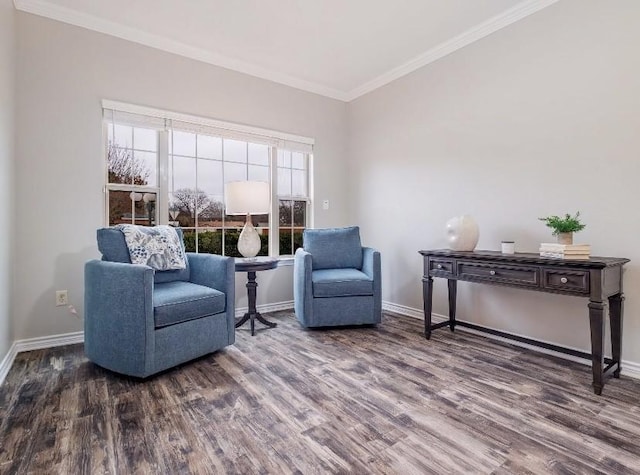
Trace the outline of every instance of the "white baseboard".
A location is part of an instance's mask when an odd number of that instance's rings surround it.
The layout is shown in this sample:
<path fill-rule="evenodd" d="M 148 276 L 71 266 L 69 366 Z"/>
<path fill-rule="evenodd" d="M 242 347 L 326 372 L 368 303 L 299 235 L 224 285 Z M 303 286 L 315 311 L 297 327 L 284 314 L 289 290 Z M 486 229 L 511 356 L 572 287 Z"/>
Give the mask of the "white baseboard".
<path fill-rule="evenodd" d="M 420 319 L 424 319 L 424 311 L 420 310 L 386 301 L 382 301 L 382 309 L 389 312 Z"/>
<path fill-rule="evenodd" d="M 0 386 L 2 385 L 6 377 L 9 372 L 17 354 L 16 346 L 15 341 L 9 349 L 8 353 L 6 355 L 0 363 Z"/>
<path fill-rule="evenodd" d="M 591 364 L 589 360 L 562 353 L 521 342 L 465 327 L 459 326 L 457 330 L 483 336 L 487 338 L 511 344 L 516 346 L 551 355 L 583 364 L 587 365 Z M 413 308 L 384 301 L 382 305 L 383 309 L 390 312 L 422 320 L 425 317 L 423 311 Z M 640 363 L 623 360 L 621 362 L 621 374 L 633 378 L 640 379 Z M 448 316 L 432 313 L 432 322 L 437 323 L 448 320 Z M 585 350 L 568 347 L 566 348 L 577 351 L 583 351 Z M 539 340 L 545 343 L 556 344 L 556 343 Z M 525 335 L 512 334 L 516 336 L 528 337 Z M 502 330 L 486 327 L 492 329 L 502 331 Z"/>
<path fill-rule="evenodd" d="M 17 353 L 49 348 L 73 344 L 83 343 L 84 339 L 84 331 L 77 331 L 79 332 L 74 332 L 63 334 L 19 340 L 15 341 Z"/>
<path fill-rule="evenodd" d="M 633 378 L 640 379 L 640 364 L 638 363 L 623 360 L 621 366 L 621 374 Z"/>

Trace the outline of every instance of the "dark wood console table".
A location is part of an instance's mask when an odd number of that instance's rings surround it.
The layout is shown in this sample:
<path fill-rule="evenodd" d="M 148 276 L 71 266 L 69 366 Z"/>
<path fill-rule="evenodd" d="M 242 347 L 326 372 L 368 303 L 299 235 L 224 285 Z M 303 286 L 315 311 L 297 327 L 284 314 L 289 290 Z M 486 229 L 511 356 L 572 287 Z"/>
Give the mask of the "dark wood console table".
<path fill-rule="evenodd" d="M 592 362 L 593 386 L 595 394 L 601 394 L 604 383 L 603 377 L 609 370 L 614 369 L 613 376 L 619 378 L 623 322 L 623 266 L 630 259 L 603 257 L 593 257 L 587 260 L 550 259 L 531 253 L 518 253 L 509 255 L 494 251 L 477 251 L 425 250 L 420 252 L 424 259 L 423 288 L 425 336 L 428 340 L 433 330 L 446 326 L 452 331 L 459 325 L 580 357 L 590 358 Z M 585 297 L 589 298 L 588 309 L 591 338 L 591 354 L 584 353 L 486 328 L 468 322 L 456 321 L 456 304 L 457 284 L 459 280 Z M 448 282 L 449 320 L 435 324 L 431 324 L 433 277 L 446 278 Z M 612 347 L 612 358 L 604 358 L 605 316 L 604 312 L 607 301 L 609 306 Z"/>

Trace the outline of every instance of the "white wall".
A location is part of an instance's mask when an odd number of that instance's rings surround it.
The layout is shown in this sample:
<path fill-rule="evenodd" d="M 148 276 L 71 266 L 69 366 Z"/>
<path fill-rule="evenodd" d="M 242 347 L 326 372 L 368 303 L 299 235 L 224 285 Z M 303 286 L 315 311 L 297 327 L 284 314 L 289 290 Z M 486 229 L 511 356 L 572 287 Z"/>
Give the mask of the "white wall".
<path fill-rule="evenodd" d="M 623 0 L 612 3 L 593 0 L 564 0 L 515 24 L 349 104 L 349 144 L 353 214 L 362 227 L 363 241 L 383 251 L 383 300 L 417 309 L 422 308 L 420 249 L 446 247 L 444 224 L 451 217 L 468 212 L 478 221 L 481 235 L 478 248 L 498 250 L 502 239 L 515 239 L 518 250 L 536 252 L 539 244 L 553 239 L 538 217 L 579 210 L 588 226 L 576 239 L 592 244 L 593 254 L 632 258 L 625 272 L 626 296 L 623 359 L 640 363 L 640 158 L 640 53 L 640 1 Z M 586 299 L 464 283 L 459 284 L 459 318 L 500 329 L 586 350 L 590 348 Z M 446 314 L 446 284 L 438 279 L 434 300 L 434 312 Z"/>
<path fill-rule="evenodd" d="M 15 21 L 16 15 L 11 0 L 0 0 L 0 202 L 3 206 L 6 224 L 14 222 L 14 215 L 12 185 L 13 181 L 14 141 L 15 50 Z M 7 225 L 0 238 L 0 363 L 3 359 L 11 346 L 12 339 L 11 322 L 11 260 L 12 232 L 6 232 L 10 229 Z"/>
<path fill-rule="evenodd" d="M 345 159 L 346 141 L 346 105 L 340 102 L 54 21 L 18 12 L 17 149 L 18 153 L 16 189 L 17 232 L 14 323 L 16 340 L 81 330 L 82 323 L 70 315 L 65 307 L 54 307 L 54 290 L 68 288 L 70 301 L 82 315 L 84 261 L 98 256 L 94 231 L 104 224 L 101 106 L 100 100 L 105 98 L 261 127 L 315 138 L 315 187 L 317 200 L 330 199 L 333 207 L 327 212 L 315 205 L 315 221 L 318 226 L 347 225 L 347 184 Z M 292 300 L 292 266 L 259 274 L 258 304 Z M 237 275 L 238 306 L 246 306 L 246 275 Z"/>

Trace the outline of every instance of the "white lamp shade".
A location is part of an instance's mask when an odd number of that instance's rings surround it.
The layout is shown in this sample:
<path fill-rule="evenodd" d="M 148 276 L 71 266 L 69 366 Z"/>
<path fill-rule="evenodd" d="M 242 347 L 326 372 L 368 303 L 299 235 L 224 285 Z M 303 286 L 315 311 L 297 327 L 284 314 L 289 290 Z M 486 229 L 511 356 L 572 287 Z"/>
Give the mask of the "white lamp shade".
<path fill-rule="evenodd" d="M 265 182 L 255 181 L 240 181 L 227 183 L 225 187 L 225 191 L 226 213 L 230 215 L 261 214 L 267 214 L 270 210 L 270 193 L 269 184 Z"/>

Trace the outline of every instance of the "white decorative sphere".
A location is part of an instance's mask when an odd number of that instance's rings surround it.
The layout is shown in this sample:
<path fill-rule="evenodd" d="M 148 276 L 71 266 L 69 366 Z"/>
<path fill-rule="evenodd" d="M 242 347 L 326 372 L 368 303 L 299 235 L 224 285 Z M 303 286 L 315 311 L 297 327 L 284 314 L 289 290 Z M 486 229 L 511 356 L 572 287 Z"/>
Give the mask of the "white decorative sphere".
<path fill-rule="evenodd" d="M 466 215 L 451 218 L 446 224 L 447 239 L 450 249 L 457 251 L 473 251 L 478 243 L 479 237 L 479 229 L 477 224 L 471 216 Z"/>

